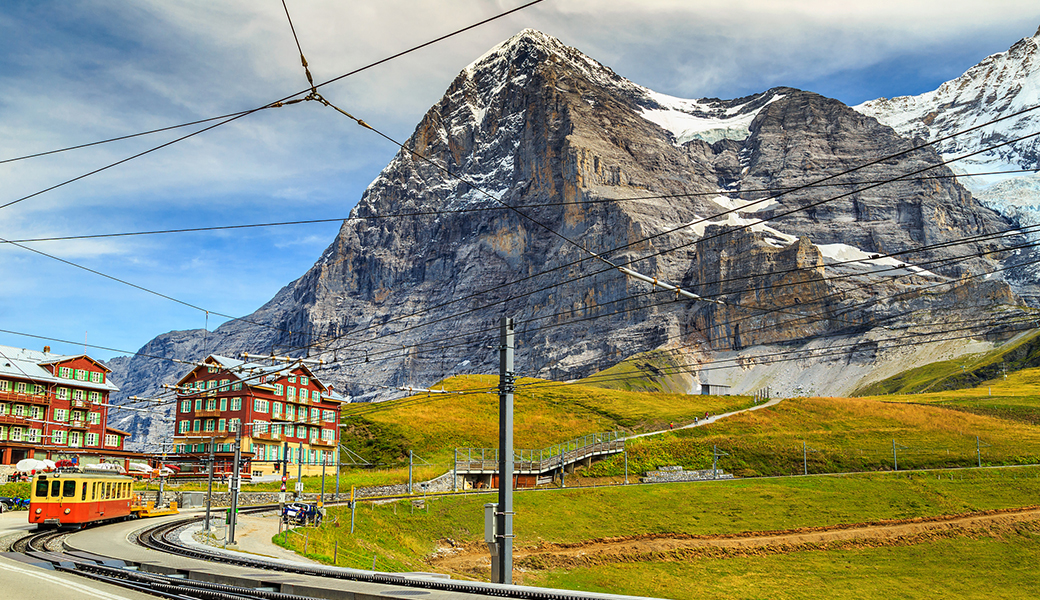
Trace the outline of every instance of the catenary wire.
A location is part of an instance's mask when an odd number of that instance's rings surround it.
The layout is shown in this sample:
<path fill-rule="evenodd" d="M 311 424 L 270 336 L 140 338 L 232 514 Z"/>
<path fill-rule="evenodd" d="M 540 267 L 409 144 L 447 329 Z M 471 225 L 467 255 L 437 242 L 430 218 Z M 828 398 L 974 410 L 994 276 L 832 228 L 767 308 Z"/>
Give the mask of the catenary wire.
<path fill-rule="evenodd" d="M 189 233 L 330 223 L 339 222 L 378 220 L 486 212 L 501 212 L 509 209 L 501 206 L 480 207 L 419 211 L 378 215 L 352 215 L 344 217 L 227 225 L 91 234 L 14 239 L 9 242 L 26 243 L 111 238 L 152 235 Z M 721 195 L 735 192 L 693 192 L 619 198 L 606 198 L 513 205 L 521 209 L 611 203 Z M 1034 173 L 1037 169 L 1018 169 L 965 174 L 948 174 L 910 178 L 904 181 L 919 181 L 1018 173 Z M 776 193 L 788 188 L 773 188 L 741 189 L 739 194 L 756 193 Z M 814 187 L 846 187 L 847 183 L 824 183 Z M 859 184 L 875 183 L 877 181 L 860 181 Z M 713 215 L 706 218 L 714 218 L 722 215 Z"/>

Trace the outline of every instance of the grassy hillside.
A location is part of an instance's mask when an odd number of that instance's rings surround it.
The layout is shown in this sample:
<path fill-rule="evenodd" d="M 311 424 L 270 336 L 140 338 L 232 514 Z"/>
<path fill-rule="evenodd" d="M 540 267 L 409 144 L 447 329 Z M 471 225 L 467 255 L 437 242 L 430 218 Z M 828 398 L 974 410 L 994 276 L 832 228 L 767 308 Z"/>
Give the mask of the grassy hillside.
<path fill-rule="evenodd" d="M 974 388 L 986 381 L 1002 377 L 1005 372 L 1011 372 L 1040 366 L 1040 329 L 1018 337 L 987 353 L 965 356 L 953 360 L 936 362 L 906 371 L 898 375 L 869 385 L 856 391 L 854 396 L 870 396 L 890 394 L 908 394 Z"/>
<path fill-rule="evenodd" d="M 893 440 L 899 469 L 962 467 L 977 465 L 976 440 L 979 436 L 982 465 L 1028 464 L 1040 462 L 1040 429 L 1019 420 L 1009 420 L 941 405 L 881 402 L 875 399 L 793 398 L 760 410 L 737 415 L 707 426 L 631 441 L 629 448 L 630 471 L 642 471 L 669 464 L 680 464 L 689 468 L 710 468 L 713 445 L 730 455 L 719 459 L 719 467 L 738 476 L 781 475 L 800 474 L 806 465 L 809 473 L 834 473 L 894 469 Z M 624 472 L 623 456 L 596 464 L 586 473 L 591 476 L 617 476 Z M 806 448 L 803 466 L 803 442 Z"/>
<path fill-rule="evenodd" d="M 376 405 L 345 405 L 343 412 L 343 444 L 372 462 L 398 464 L 411 450 L 432 462 L 449 464 L 454 447 L 497 447 L 498 425 L 498 396 L 489 392 L 497 386 L 497 376 L 457 376 L 438 384 L 434 388 L 474 393 L 459 395 L 436 394 L 415 396 Z M 667 429 L 671 423 L 684 424 L 707 412 L 720 413 L 754 404 L 750 398 L 735 396 L 693 396 L 607 389 L 585 385 L 562 385 L 542 380 L 519 379 L 514 400 L 515 448 L 543 448 L 590 433 L 618 430 L 640 432 Z"/>
<path fill-rule="evenodd" d="M 582 382 L 594 387 L 630 391 L 638 391 L 685 394 L 689 392 L 691 385 L 690 367 L 681 361 L 677 354 L 666 350 L 655 350 L 635 355 L 609 368 L 592 375 Z"/>
<path fill-rule="evenodd" d="M 894 519 L 909 519 L 1035 505 L 1040 493 L 1040 468 L 1030 467 L 1005 470 L 968 470 L 955 473 L 871 474 L 845 476 L 722 481 L 704 483 L 525 492 L 515 495 L 516 550 L 544 548 L 547 544 L 563 546 L 618 539 L 703 536 L 811 528 Z M 877 586 L 919 575 L 922 564 L 939 569 L 925 579 L 930 582 L 955 575 L 964 565 L 941 557 L 976 555 L 983 563 L 999 567 L 989 573 L 1013 590 L 1024 590 L 1037 581 L 1035 569 L 1022 569 L 1020 563 L 1040 554 L 1040 529 L 1029 526 L 1003 531 L 999 548 L 983 537 L 897 540 L 877 548 L 844 545 L 775 551 L 756 556 L 754 552 L 720 552 L 692 555 L 666 552 L 605 556 L 561 566 L 536 555 L 517 561 L 519 583 L 676 598 L 699 597 L 876 597 Z M 482 552 L 482 506 L 492 495 L 430 499 L 420 508 L 408 502 L 377 505 L 361 504 L 356 513 L 357 534 L 349 535 L 350 510 L 332 506 L 324 527 L 307 532 L 309 556 L 331 563 L 333 546 L 338 544 L 338 565 L 370 569 L 374 556 L 379 570 L 434 570 L 434 555 L 449 555 L 457 549 Z M 789 576 L 770 578 L 767 570 L 786 564 L 800 565 L 794 572 L 809 572 L 808 564 L 841 577 L 822 579 L 813 576 L 811 590 L 793 593 Z M 302 552 L 304 537 L 296 533 L 285 538 L 284 545 Z M 486 568 L 453 574 L 486 579 Z M 920 546 L 935 542 L 939 554 Z M 884 578 L 868 577 L 883 567 Z M 741 570 L 752 575 L 741 580 Z M 689 581 L 699 581 L 694 591 Z"/>

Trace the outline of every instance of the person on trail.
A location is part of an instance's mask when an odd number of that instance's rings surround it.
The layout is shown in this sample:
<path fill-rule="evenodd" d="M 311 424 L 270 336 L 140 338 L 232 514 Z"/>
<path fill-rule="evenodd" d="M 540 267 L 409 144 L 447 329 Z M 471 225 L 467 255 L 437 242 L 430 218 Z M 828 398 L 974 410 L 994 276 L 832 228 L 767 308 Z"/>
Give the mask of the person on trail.
<path fill-rule="evenodd" d="M 674 423 L 672 422 L 670 422 L 669 429 L 673 429 L 674 427 Z"/>

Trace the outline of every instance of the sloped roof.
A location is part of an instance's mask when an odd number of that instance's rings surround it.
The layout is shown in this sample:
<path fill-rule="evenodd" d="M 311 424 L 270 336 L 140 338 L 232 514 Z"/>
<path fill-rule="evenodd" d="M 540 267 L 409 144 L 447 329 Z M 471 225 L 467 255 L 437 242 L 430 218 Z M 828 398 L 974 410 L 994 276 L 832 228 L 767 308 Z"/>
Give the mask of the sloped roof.
<path fill-rule="evenodd" d="M 36 383 L 64 385 L 110 392 L 118 391 L 118 387 L 111 383 L 106 376 L 104 383 L 98 383 L 62 378 L 55 375 L 40 365 L 48 365 L 78 358 L 84 357 L 99 365 L 108 373 L 109 369 L 94 359 L 85 355 L 63 355 L 26 349 L 22 349 L 6 346 L 0 346 L 0 376 L 31 381 Z"/>

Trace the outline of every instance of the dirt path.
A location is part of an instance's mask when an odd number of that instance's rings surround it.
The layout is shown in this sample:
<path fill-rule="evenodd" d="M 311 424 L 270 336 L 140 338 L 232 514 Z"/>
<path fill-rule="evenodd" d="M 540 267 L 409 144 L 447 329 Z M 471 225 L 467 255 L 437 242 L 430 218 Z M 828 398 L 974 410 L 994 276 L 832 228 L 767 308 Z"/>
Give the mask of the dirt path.
<path fill-rule="evenodd" d="M 726 557 L 786 553 L 798 551 L 902 545 L 907 545 L 944 538 L 1012 530 L 1020 524 L 1040 521 L 1040 505 L 1021 508 L 923 518 L 840 525 L 782 531 L 752 532 L 733 535 L 711 535 L 705 536 L 654 534 L 622 538 L 603 539 L 574 544 L 557 544 L 543 543 L 535 547 L 514 548 L 514 563 L 517 567 L 530 569 L 569 568 L 585 565 L 662 560 L 678 560 L 700 556 Z M 460 547 L 443 547 L 429 560 L 435 567 L 463 573 L 479 572 L 489 568 L 489 557 L 482 543 Z"/>
<path fill-rule="evenodd" d="M 662 434 L 677 429 L 685 429 L 704 426 L 716 422 L 717 420 L 743 413 L 758 410 L 775 405 L 781 402 L 783 398 L 775 398 L 761 404 L 746 408 L 707 417 L 703 419 L 698 419 L 696 422 L 683 425 L 674 429 L 666 429 L 627 436 L 626 440 Z"/>

